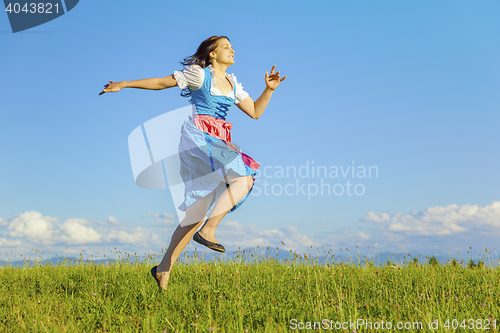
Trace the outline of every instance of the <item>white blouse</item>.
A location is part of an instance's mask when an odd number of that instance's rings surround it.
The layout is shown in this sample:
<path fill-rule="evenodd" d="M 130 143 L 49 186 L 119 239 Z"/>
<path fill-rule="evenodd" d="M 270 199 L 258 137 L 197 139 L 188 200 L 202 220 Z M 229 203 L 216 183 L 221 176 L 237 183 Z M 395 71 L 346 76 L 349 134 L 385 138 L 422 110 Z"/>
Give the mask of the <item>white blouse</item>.
<path fill-rule="evenodd" d="M 203 84 L 205 76 L 205 71 L 201 66 L 197 65 L 193 65 L 184 68 L 182 71 L 174 71 L 174 76 L 180 88 L 183 89 L 187 87 L 192 90 L 196 90 L 200 89 Z M 243 90 L 241 83 L 238 83 L 234 74 L 230 74 L 226 73 L 226 76 L 234 87 L 236 87 L 236 96 L 234 96 L 234 89 L 226 96 L 235 99 L 235 104 L 239 103 L 250 95 L 247 92 Z M 215 87 L 216 83 L 216 79 L 213 68 L 210 64 L 208 67 L 212 73 L 211 92 L 213 95 L 222 96 L 223 94 Z"/>

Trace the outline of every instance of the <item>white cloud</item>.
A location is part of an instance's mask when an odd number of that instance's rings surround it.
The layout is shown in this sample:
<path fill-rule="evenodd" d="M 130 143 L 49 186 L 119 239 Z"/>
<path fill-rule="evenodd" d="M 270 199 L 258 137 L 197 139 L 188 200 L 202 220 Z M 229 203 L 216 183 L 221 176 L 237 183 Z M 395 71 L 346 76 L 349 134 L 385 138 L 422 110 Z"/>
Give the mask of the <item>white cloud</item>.
<path fill-rule="evenodd" d="M 151 217 L 156 218 L 156 222 L 161 224 L 165 224 L 172 225 L 176 223 L 177 219 L 176 215 L 175 214 L 163 213 L 158 213 L 150 212 L 149 214 L 148 212 L 148 217 Z"/>
<path fill-rule="evenodd" d="M 4 238 L 0 238 L 0 247 L 11 247 L 18 246 L 22 244 L 22 242 L 18 240 L 11 240 Z"/>
<path fill-rule="evenodd" d="M 64 235 L 60 238 L 64 240 L 69 244 L 80 244 L 97 243 L 101 241 L 102 236 L 95 230 L 91 227 L 84 225 L 89 223 L 85 220 L 76 218 L 72 218 L 66 220 L 59 228 Z"/>
<path fill-rule="evenodd" d="M 8 236 L 15 238 L 25 238 L 34 243 L 39 244 L 53 244 L 57 237 L 54 228 L 54 224 L 58 219 L 53 217 L 43 216 L 40 212 L 32 211 L 26 212 L 7 219 L 7 224 Z"/>
<path fill-rule="evenodd" d="M 116 225 L 120 223 L 116 220 L 116 218 L 112 216 L 111 216 L 110 215 L 107 219 L 107 222 L 111 224 L 115 224 Z"/>
<path fill-rule="evenodd" d="M 484 206 L 472 205 L 467 205 L 459 206 L 455 204 L 441 207 L 431 207 L 421 211 L 416 211 L 406 214 L 398 213 L 392 217 L 385 213 L 379 213 L 369 212 L 364 218 L 364 220 L 378 223 L 383 223 L 389 231 L 405 233 L 409 235 L 421 235 L 428 236 L 432 235 L 443 236 L 451 235 L 474 231 L 500 234 L 500 201 L 496 201 L 489 205 Z"/>
<path fill-rule="evenodd" d="M 379 214 L 370 211 L 365 218 L 367 220 L 369 220 L 375 222 L 383 222 L 391 220 L 389 214 L 385 213 L 377 213 Z"/>
<path fill-rule="evenodd" d="M 260 246 L 266 246 L 277 247 L 289 250 L 300 250 L 312 246 L 321 246 L 319 242 L 315 241 L 311 238 L 304 234 L 299 232 L 297 228 L 293 226 L 277 229 L 258 230 L 253 224 L 246 225 L 233 221 L 224 221 L 223 226 L 217 229 L 216 236 L 224 240 L 225 245 L 244 248 Z"/>
<path fill-rule="evenodd" d="M 363 232 L 359 232 L 361 233 L 358 233 L 358 235 L 360 238 L 365 240 L 370 238 L 370 235 L 367 234 Z"/>
<path fill-rule="evenodd" d="M 140 227 L 137 227 L 136 229 L 129 232 L 122 230 L 112 230 L 106 235 L 105 239 L 107 243 L 120 243 L 141 244 L 146 244 L 149 242 L 158 240 L 158 236 L 151 231 Z"/>
<path fill-rule="evenodd" d="M 57 223 L 59 218 L 44 216 L 39 212 L 33 211 L 28 211 L 3 220 L 2 225 L 6 225 L 6 232 L 0 232 L 0 236 L 8 236 L 0 238 L 0 245 L 7 246 L 16 246 L 28 242 L 34 245 L 52 245 L 56 244 L 63 245 L 108 244 L 120 243 L 137 244 L 144 244 L 152 240 L 157 240 L 158 236 L 151 231 L 140 227 L 130 230 L 120 227 L 114 217 L 108 217 L 107 222 L 98 221 L 92 222 L 88 220 L 79 218 L 73 218 L 67 219 L 62 223 Z M 92 225 L 98 226 L 99 229 L 94 228 Z"/>
<path fill-rule="evenodd" d="M 172 219 L 176 217 L 175 214 L 163 213 L 157 213 L 151 212 L 147 214 L 149 215 L 147 216 L 151 217 L 162 218 L 167 218 Z"/>

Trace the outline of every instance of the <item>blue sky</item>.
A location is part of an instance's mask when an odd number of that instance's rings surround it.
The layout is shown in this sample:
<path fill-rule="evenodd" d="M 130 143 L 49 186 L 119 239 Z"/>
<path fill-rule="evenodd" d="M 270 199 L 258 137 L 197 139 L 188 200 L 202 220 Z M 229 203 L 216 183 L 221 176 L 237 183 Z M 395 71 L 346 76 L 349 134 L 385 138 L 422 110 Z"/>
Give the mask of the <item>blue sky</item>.
<path fill-rule="evenodd" d="M 135 127 L 156 116 L 189 104 L 177 88 L 159 91 L 128 89 L 113 94 L 97 95 L 109 80 L 118 81 L 167 76 L 183 67 L 178 62 L 195 51 L 201 41 L 211 35 L 228 35 L 236 52 L 234 65 L 229 68 L 255 100 L 265 87 L 264 75 L 274 64 L 288 78 L 277 90 L 262 117 L 254 121 L 234 106 L 227 120 L 233 123 L 232 139 L 268 171 L 259 175 L 254 194 L 239 209 L 223 218 L 215 237 L 229 249 L 271 245 L 304 252 L 309 246 L 331 248 L 374 248 L 378 252 L 407 252 L 439 255 L 458 252 L 493 250 L 500 233 L 499 123 L 500 87 L 500 3 L 496 1 L 336 1 L 238 2 L 230 1 L 194 2 L 190 8 L 180 2 L 135 2 L 129 1 L 81 2 L 70 12 L 39 27 L 12 34 L 6 13 L 0 15 L 1 72 L 0 173 L 0 258 L 30 256 L 36 249 L 59 255 L 84 252 L 98 256 L 117 248 L 130 253 L 159 253 L 166 247 L 177 222 L 169 191 L 143 189 L 134 184 L 126 138 Z M 279 169 L 307 167 L 322 166 L 328 169 L 371 168 L 378 171 L 370 177 L 279 177 Z M 363 195 L 347 195 L 347 182 L 363 190 Z M 313 193 L 323 185 L 337 190 L 337 194 Z"/>

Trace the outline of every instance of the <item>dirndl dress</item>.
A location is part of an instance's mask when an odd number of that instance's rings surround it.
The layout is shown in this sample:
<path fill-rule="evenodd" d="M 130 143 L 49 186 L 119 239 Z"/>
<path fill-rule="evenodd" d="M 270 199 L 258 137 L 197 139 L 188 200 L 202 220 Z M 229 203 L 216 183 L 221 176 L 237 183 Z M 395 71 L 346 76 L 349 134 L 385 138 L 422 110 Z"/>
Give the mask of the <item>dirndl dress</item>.
<path fill-rule="evenodd" d="M 233 75 L 226 74 L 233 87 L 233 91 L 226 96 L 218 93 L 213 87 L 215 80 L 212 67 L 201 68 L 197 65 L 193 65 L 181 71 L 173 72 L 178 84 L 182 88 L 188 87 L 191 92 L 191 103 L 194 104 L 193 113 L 183 124 L 181 128 L 181 137 L 179 145 L 180 172 L 185 188 L 185 195 L 184 202 L 178 207 L 182 212 L 199 199 L 203 198 L 215 190 L 215 194 L 209 208 L 210 213 L 218 198 L 227 188 L 225 177 L 230 170 L 241 176 L 252 176 L 254 181 L 259 164 L 249 156 L 239 150 L 238 146 L 231 142 L 231 130 L 232 124 L 226 121 L 227 114 L 231 106 L 245 98 L 248 94 L 244 91 Z M 246 199 L 251 191 L 247 195 L 232 207 L 230 213 L 238 208 Z"/>

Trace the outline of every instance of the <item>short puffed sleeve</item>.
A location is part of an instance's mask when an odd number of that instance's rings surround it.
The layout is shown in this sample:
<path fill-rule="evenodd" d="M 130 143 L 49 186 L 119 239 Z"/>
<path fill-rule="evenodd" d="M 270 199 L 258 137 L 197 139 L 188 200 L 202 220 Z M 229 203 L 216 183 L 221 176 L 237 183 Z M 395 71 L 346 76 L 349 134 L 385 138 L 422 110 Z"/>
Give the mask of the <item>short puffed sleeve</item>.
<path fill-rule="evenodd" d="M 198 65 L 193 65 L 184 68 L 182 71 L 174 71 L 174 76 L 176 80 L 179 87 L 183 89 L 187 87 L 192 90 L 196 90 L 200 89 L 203 84 L 205 73 L 203 69 Z"/>
<path fill-rule="evenodd" d="M 241 83 L 237 82 L 237 80 L 234 74 L 231 74 L 231 78 L 236 88 L 235 104 L 239 104 L 242 101 L 247 97 L 250 95 L 245 91 L 244 92 L 243 87 Z"/>

